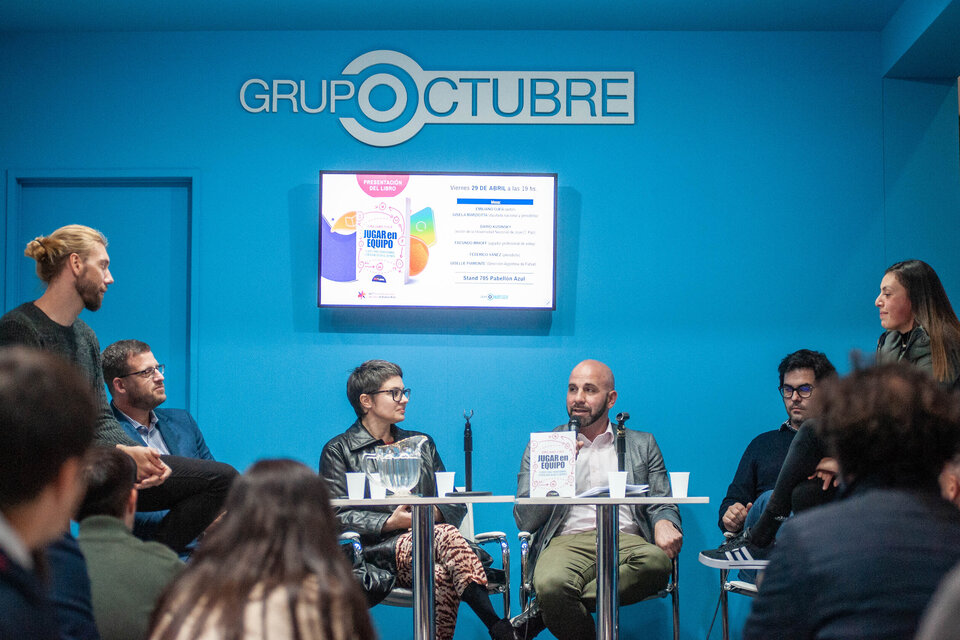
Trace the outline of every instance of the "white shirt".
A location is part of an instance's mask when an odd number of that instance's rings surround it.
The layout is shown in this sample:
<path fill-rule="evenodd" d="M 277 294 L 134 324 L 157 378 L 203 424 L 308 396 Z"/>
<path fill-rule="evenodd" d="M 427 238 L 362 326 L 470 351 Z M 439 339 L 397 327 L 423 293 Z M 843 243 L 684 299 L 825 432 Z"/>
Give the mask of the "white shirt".
<path fill-rule="evenodd" d="M 0 512 L 0 547 L 12 560 L 23 568 L 29 570 L 33 569 L 33 560 L 29 550 L 17 533 Z"/>
<path fill-rule="evenodd" d="M 608 421 L 606 430 L 597 436 L 592 442 L 581 433 L 577 434 L 577 441 L 584 443 L 576 457 L 576 493 L 580 494 L 592 488 L 609 486 L 608 472 L 617 470 L 617 458 L 613 425 Z M 592 531 L 596 530 L 596 507 L 592 505 L 572 505 L 558 536 Z M 638 535 L 639 529 L 633 518 L 632 509 L 629 505 L 621 505 L 618 510 L 619 532 Z"/>

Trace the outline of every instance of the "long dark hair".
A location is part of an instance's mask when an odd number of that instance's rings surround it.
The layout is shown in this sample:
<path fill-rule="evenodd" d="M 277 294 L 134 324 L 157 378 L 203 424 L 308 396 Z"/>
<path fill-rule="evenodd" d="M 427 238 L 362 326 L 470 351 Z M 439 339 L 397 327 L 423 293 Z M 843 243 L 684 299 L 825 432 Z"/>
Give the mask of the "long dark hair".
<path fill-rule="evenodd" d="M 251 597 L 264 599 L 278 588 L 284 590 L 293 638 L 305 640 L 352 638 L 364 640 L 375 638 L 364 598 L 343 553 L 337 548 L 337 528 L 324 479 L 299 462 L 288 460 L 265 460 L 256 463 L 234 482 L 225 503 L 226 515 L 202 541 L 186 570 L 164 591 L 150 623 L 154 640 L 197 638 L 209 624 L 215 627 L 223 640 L 241 640 L 244 636 L 244 616 Z M 181 634 L 186 624 L 190 635 Z"/>
<path fill-rule="evenodd" d="M 930 337 L 931 355 L 934 377 L 941 381 L 951 382 L 957 377 L 960 364 L 960 324 L 939 278 L 931 266 L 921 260 L 907 260 L 892 265 L 884 272 L 894 274 L 898 281 L 907 291 L 915 319 L 924 329 Z"/>

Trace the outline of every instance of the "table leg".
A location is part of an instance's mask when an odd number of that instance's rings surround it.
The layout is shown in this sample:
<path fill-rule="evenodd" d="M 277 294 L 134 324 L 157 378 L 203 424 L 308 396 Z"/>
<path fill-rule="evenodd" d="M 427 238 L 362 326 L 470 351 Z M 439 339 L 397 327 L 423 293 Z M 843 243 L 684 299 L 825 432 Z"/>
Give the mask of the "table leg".
<path fill-rule="evenodd" d="M 434 507 L 430 505 L 413 505 L 412 510 L 412 540 L 414 605 L 413 603 L 414 635 L 415 640 L 435 640 L 434 611 L 435 607 L 434 594 Z"/>
<path fill-rule="evenodd" d="M 729 640 L 728 602 L 728 593 L 726 588 L 726 584 L 728 576 L 728 569 L 720 569 L 720 584 L 721 588 L 720 593 L 720 602 L 722 626 L 722 640 Z"/>
<path fill-rule="evenodd" d="M 619 630 L 618 554 L 618 505 L 597 505 L 597 598 L 596 602 L 597 620 L 597 640 L 617 640 Z"/>

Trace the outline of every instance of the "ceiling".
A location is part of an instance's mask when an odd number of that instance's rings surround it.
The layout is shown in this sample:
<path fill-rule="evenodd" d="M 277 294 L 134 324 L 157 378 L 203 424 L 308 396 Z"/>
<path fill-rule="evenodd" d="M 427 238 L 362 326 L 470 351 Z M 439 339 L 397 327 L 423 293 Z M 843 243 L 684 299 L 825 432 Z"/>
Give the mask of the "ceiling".
<path fill-rule="evenodd" d="M 881 31 L 905 0 L 426 0 L 371 0 L 350 2 L 327 0 L 3 0 L 0 4 L 0 32 L 47 31 L 203 31 L 216 30 L 407 30 L 420 29 L 497 30 L 565 30 L 798 31 Z"/>

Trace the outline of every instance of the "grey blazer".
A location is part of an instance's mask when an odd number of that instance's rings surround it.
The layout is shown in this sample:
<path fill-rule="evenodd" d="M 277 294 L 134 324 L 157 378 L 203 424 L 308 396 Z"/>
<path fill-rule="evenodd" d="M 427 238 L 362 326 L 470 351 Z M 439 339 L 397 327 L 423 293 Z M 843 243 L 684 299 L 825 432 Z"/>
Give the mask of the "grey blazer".
<path fill-rule="evenodd" d="M 631 484 L 649 484 L 649 496 L 672 496 L 669 479 L 661 452 L 653 435 L 649 433 L 626 429 L 625 466 L 628 473 L 627 482 Z M 528 559 L 530 570 L 534 567 L 537 556 L 560 529 L 569 512 L 569 506 L 514 505 L 514 518 L 519 529 L 531 532 L 532 536 Z M 665 504 L 661 505 L 632 505 L 633 519 L 642 537 L 649 542 L 654 543 L 653 532 L 655 523 L 660 520 L 668 520 L 682 531 L 679 511 L 676 505 Z M 529 443 L 524 452 L 518 477 L 517 497 L 529 497 Z M 562 431 L 567 429 L 567 425 L 560 425 L 552 431 Z"/>

